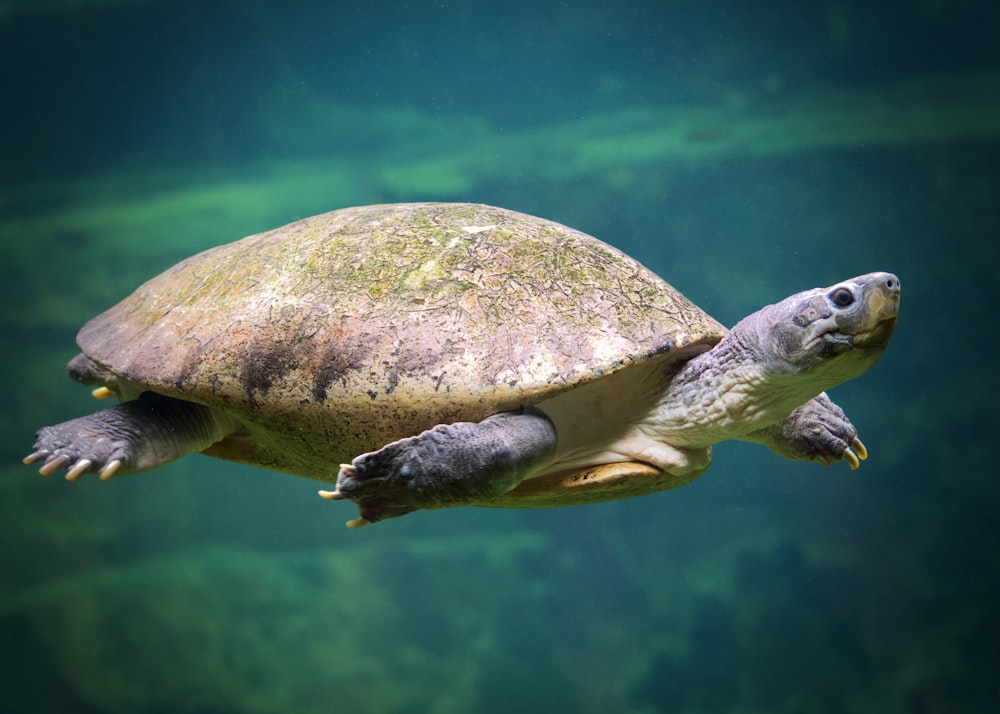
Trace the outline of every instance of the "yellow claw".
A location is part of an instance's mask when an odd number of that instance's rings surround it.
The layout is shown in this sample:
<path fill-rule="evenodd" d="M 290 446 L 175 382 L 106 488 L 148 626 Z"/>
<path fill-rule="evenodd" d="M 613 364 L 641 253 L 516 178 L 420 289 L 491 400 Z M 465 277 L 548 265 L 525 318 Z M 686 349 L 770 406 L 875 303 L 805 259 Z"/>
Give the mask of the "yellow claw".
<path fill-rule="evenodd" d="M 99 472 L 99 480 L 105 481 L 111 478 L 118 470 L 122 463 L 120 460 L 115 459 L 107 463 Z"/>
<path fill-rule="evenodd" d="M 867 449 L 864 445 L 858 438 L 854 438 L 850 447 L 846 449 L 842 457 L 849 465 L 852 471 L 860 467 L 860 462 L 867 459 L 868 455 Z"/>
<path fill-rule="evenodd" d="M 44 476 L 48 476 L 55 472 L 71 460 L 70 456 L 63 455 L 47 460 L 39 469 L 39 473 Z"/>
<path fill-rule="evenodd" d="M 93 398 L 100 400 L 106 399 L 115 396 L 115 394 L 112 390 L 105 386 L 100 387 L 96 388 L 91 392 Z"/>
<path fill-rule="evenodd" d="M 25 465 L 29 465 L 42 458 L 45 454 L 45 452 L 37 451 L 23 458 L 22 461 Z"/>
<path fill-rule="evenodd" d="M 88 459 L 80 459 L 67 471 L 65 478 L 69 481 L 75 481 L 92 466 L 92 461 Z"/>
<path fill-rule="evenodd" d="M 345 526 L 352 529 L 361 528 L 370 524 L 372 522 L 363 517 L 359 516 L 359 517 L 346 522 Z M 319 490 L 318 495 L 323 498 L 329 500 L 341 500 L 346 497 L 338 491 Z"/>

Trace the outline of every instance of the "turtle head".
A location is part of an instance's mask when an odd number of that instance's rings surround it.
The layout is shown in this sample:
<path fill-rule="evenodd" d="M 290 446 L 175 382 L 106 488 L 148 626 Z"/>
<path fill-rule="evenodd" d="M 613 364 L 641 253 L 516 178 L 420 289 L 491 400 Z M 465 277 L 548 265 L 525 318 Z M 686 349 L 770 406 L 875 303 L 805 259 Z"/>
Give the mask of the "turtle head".
<path fill-rule="evenodd" d="M 887 345 L 895 327 L 900 297 L 900 280 L 892 273 L 876 272 L 855 277 L 828 287 L 797 293 L 746 318 L 753 321 L 763 359 L 772 370 L 789 375 L 809 374 L 810 387 L 818 391 L 829 389 L 866 371 L 879 357 Z"/>
<path fill-rule="evenodd" d="M 854 429 L 833 402 L 816 403 L 789 424 L 790 413 L 829 389 L 866 371 L 884 351 L 895 327 L 901 286 L 896 275 L 880 272 L 855 277 L 831 286 L 798 293 L 743 318 L 715 347 L 687 361 L 674 376 L 650 422 L 672 446 L 701 447 L 732 438 L 763 442 L 782 455 L 815 459 L 817 452 L 798 443 L 792 448 L 785 427 L 791 425 L 791 436 L 806 444 L 814 444 L 815 428 L 822 434 L 847 435 Z M 841 456 L 826 445 L 820 450 L 834 460 Z M 837 447 L 850 450 L 852 436 Z M 777 433 L 767 429 L 782 422 Z"/>

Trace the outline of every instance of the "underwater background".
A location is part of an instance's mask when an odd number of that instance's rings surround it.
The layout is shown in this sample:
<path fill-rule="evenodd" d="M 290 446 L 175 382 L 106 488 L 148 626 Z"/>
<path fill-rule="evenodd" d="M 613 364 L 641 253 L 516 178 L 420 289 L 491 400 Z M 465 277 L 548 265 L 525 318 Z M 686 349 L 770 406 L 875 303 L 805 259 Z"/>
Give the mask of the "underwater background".
<path fill-rule="evenodd" d="M 0 3 L 0 339 L 5 388 L 0 489 L 0 710 L 14 712 L 628 712 L 980 712 L 1000 710 L 1000 494 L 995 451 L 998 428 L 997 248 L 1000 234 L 1000 12 L 993 2 L 671 2 L 183 0 L 8 0 Z M 872 456 L 858 471 L 783 460 L 760 446 L 724 442 L 707 474 L 686 487 L 635 500 L 544 512 L 467 509 L 421 512 L 354 532 L 342 526 L 356 508 L 316 498 L 317 483 L 194 455 L 154 472 L 102 483 L 90 475 L 74 485 L 21 464 L 36 428 L 94 411 L 99 405 L 64 373 L 79 326 L 155 274 L 194 252 L 320 212 L 359 204 L 419 200 L 477 201 L 544 216 L 594 235 L 632 254 L 725 324 L 794 292 L 873 270 L 895 271 L 903 284 L 901 320 L 885 356 L 867 374 L 831 392 L 855 423 Z"/>

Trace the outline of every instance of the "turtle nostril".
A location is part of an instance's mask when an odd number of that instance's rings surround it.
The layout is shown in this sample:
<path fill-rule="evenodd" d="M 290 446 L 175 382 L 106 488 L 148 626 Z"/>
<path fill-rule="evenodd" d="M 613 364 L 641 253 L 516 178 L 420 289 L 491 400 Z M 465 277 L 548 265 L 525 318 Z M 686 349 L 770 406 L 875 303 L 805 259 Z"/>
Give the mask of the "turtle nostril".
<path fill-rule="evenodd" d="M 890 291 L 895 292 L 899 291 L 900 287 L 900 283 L 898 279 L 894 276 L 889 276 L 885 281 L 885 287 Z"/>

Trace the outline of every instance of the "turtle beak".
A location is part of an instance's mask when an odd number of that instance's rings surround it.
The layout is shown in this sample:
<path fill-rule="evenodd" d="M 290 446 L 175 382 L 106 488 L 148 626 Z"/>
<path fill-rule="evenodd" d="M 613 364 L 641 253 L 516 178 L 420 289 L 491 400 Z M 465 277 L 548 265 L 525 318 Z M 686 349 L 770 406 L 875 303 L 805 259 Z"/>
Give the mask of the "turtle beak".
<path fill-rule="evenodd" d="M 900 281 L 896 276 L 890 273 L 879 272 L 857 277 L 852 280 L 861 293 L 861 299 L 866 308 L 851 341 L 855 347 L 865 348 L 884 349 L 888 343 L 896 324 L 900 298 Z"/>

